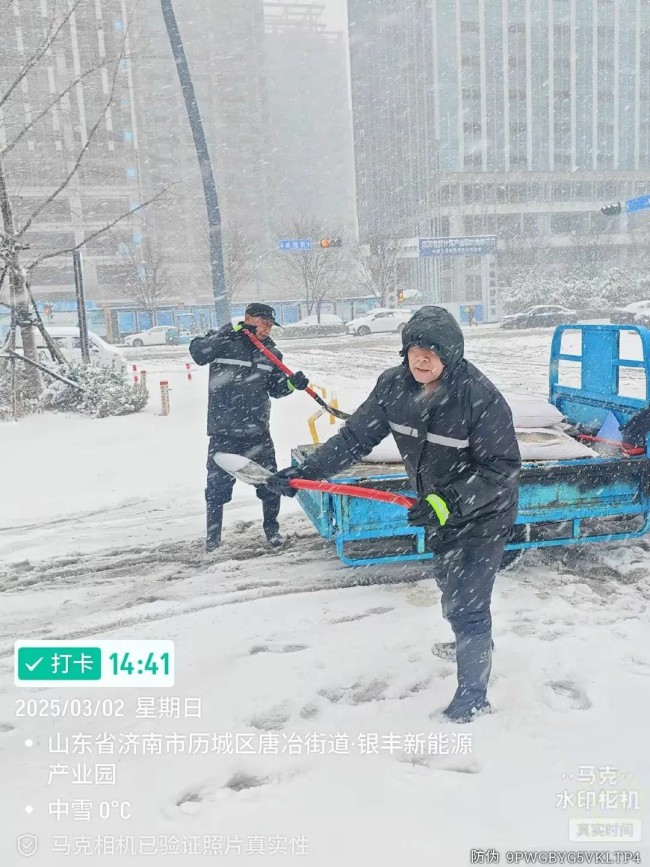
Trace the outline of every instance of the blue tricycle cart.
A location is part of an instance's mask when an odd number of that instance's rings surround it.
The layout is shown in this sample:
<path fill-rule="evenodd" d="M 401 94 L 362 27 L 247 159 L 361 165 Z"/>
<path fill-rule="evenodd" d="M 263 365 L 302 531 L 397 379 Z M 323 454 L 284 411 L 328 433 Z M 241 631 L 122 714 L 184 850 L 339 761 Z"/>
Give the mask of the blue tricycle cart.
<path fill-rule="evenodd" d="M 504 563 L 516 559 L 521 549 L 627 539 L 641 536 L 650 530 L 650 464 L 647 440 L 645 453 L 631 458 L 618 451 L 596 457 L 554 461 L 524 461 L 521 474 L 519 511 L 512 539 L 507 547 Z M 642 326 L 569 325 L 557 327 L 552 340 L 549 379 L 549 399 L 581 433 L 596 435 L 611 411 L 621 426 L 641 410 L 650 406 L 650 331 Z M 296 498 L 322 537 L 334 540 L 339 558 L 350 566 L 422 560 L 435 556 L 426 549 L 424 530 L 408 526 L 404 507 L 345 496 L 300 490 Z M 349 470 L 329 480 L 414 495 L 402 464 L 359 463 Z M 623 335 L 634 333 L 643 353 L 641 360 L 622 357 Z M 632 390 L 643 395 L 642 399 L 621 394 L 622 370 L 634 383 Z M 562 352 L 563 339 L 570 331 L 581 346 L 577 353 Z M 293 464 L 300 463 L 317 445 L 298 446 L 292 453 Z M 560 363 L 569 368 L 571 385 L 560 383 Z"/>

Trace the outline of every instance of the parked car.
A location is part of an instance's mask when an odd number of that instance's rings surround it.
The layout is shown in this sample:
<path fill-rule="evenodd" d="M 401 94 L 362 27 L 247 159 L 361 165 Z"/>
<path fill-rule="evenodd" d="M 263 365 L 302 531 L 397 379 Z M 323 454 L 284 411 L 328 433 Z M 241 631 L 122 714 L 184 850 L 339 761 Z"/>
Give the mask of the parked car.
<path fill-rule="evenodd" d="M 613 324 L 637 324 L 650 325 L 650 300 L 643 300 L 631 303 L 625 306 L 613 308 L 610 314 L 610 322 Z"/>
<path fill-rule="evenodd" d="M 164 325 L 162 326 L 156 326 L 146 330 L 127 336 L 124 341 L 125 345 L 131 347 L 139 347 L 157 345 L 178 345 L 179 329 L 173 326 Z"/>
<path fill-rule="evenodd" d="M 559 305 L 536 305 L 514 314 L 503 317 L 500 324 L 502 328 L 510 328 L 514 329 L 521 328 L 552 327 L 565 324 L 574 324 L 578 322 L 578 312 Z"/>
<path fill-rule="evenodd" d="M 404 327 L 411 317 L 411 312 L 397 309 L 391 309 L 377 308 L 362 316 L 354 319 L 348 322 L 346 327 L 349 334 L 353 334 L 359 336 L 364 336 L 372 333 L 387 332 L 401 332 Z"/>
<path fill-rule="evenodd" d="M 127 364 L 125 355 L 116 347 L 109 344 L 94 332 L 88 331 L 88 337 L 90 356 L 90 363 L 94 365 L 108 368 L 121 373 L 126 372 Z M 61 351 L 64 357 L 71 362 L 81 362 L 80 332 L 78 327 L 70 326 L 48 326 L 47 332 Z M 34 334 L 40 363 L 47 365 L 51 363 L 51 357 L 40 331 L 35 329 Z M 19 353 L 22 349 L 22 338 L 20 329 L 18 329 L 16 347 Z"/>

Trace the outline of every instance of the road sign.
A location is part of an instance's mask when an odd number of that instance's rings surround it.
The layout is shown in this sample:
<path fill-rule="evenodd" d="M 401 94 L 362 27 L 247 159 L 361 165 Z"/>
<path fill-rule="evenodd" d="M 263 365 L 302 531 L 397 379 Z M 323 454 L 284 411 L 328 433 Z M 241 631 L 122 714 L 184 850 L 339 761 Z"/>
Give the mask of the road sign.
<path fill-rule="evenodd" d="M 419 238 L 419 257 L 437 257 L 479 255 L 487 255 L 496 253 L 497 247 L 497 238 L 493 234 L 483 236 L 449 237 L 427 238 Z"/>
<path fill-rule="evenodd" d="M 650 208 L 650 195 L 644 195 L 627 200 L 625 206 L 627 213 L 648 209 Z"/>
<path fill-rule="evenodd" d="M 310 250 L 312 246 L 312 242 L 311 239 L 287 239 L 279 241 L 279 249 L 282 251 L 301 251 Z"/>

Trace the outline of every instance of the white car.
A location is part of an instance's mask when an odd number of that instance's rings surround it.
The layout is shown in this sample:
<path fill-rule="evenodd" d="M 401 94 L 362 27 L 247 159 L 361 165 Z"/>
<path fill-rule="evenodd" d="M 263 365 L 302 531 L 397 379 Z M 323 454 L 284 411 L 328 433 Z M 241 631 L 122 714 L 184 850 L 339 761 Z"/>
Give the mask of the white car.
<path fill-rule="evenodd" d="M 157 345 L 165 345 L 171 343 L 168 339 L 168 332 L 172 331 L 178 334 L 178 330 L 173 326 L 156 326 L 138 333 L 127 336 L 124 341 L 125 345 L 131 347 L 139 347 Z"/>
<path fill-rule="evenodd" d="M 372 333 L 387 332 L 401 332 L 405 325 L 410 319 L 413 314 L 409 311 L 394 309 L 377 308 L 362 316 L 354 319 L 348 322 L 346 327 L 349 334 L 354 334 L 358 336 L 364 336 Z"/>
<path fill-rule="evenodd" d="M 125 373 L 127 368 L 126 357 L 118 348 L 108 343 L 93 331 L 88 331 L 88 339 L 91 365 L 105 367 L 120 373 Z M 81 362 L 80 334 L 78 327 L 70 326 L 50 326 L 45 329 L 65 358 L 71 362 Z M 51 363 L 51 357 L 40 331 L 34 329 L 36 344 L 39 360 L 47 366 Z M 22 351 L 22 336 L 20 328 L 17 332 L 17 351 Z"/>

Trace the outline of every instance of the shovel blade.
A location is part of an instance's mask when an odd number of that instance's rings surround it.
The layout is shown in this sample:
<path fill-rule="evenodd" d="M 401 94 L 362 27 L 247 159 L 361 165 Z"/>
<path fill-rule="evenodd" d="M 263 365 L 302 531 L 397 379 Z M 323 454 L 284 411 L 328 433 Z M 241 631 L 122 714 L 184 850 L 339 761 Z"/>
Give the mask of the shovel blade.
<path fill-rule="evenodd" d="M 264 485 L 269 478 L 273 475 L 270 471 L 248 458 L 244 456 L 231 453 L 226 453 L 216 452 L 213 457 L 216 464 L 238 480 L 251 485 Z"/>

